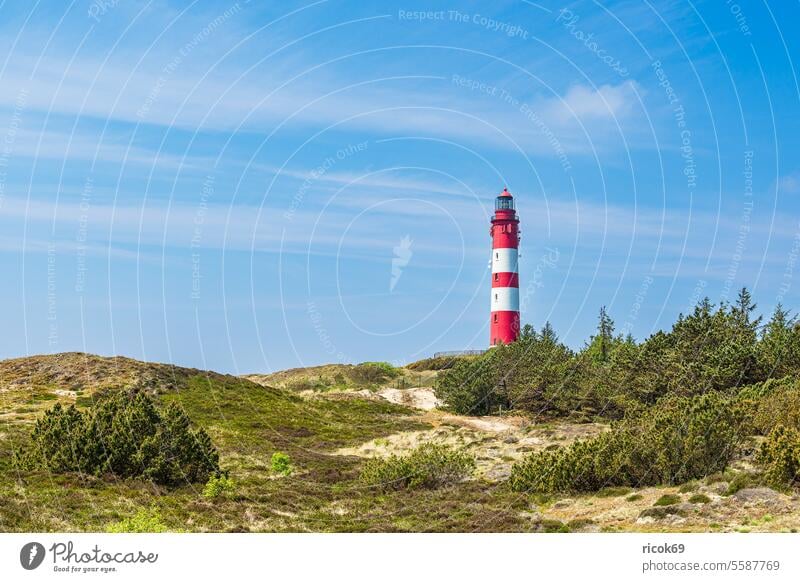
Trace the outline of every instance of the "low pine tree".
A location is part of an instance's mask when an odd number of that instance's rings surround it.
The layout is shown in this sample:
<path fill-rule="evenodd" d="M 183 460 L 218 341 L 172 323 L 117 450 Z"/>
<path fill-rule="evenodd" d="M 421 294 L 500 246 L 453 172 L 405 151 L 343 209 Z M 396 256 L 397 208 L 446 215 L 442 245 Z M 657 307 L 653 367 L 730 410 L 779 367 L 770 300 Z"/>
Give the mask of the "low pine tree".
<path fill-rule="evenodd" d="M 168 485 L 207 481 L 210 475 L 219 474 L 219 455 L 206 431 L 201 428 L 193 428 L 187 415 L 180 405 L 172 403 L 163 409 L 157 407 L 153 398 L 142 392 L 118 394 L 102 400 L 91 410 L 82 413 L 74 406 L 64 407 L 58 403 L 37 421 L 32 432 L 30 445 L 17 459 L 20 466 L 31 469 L 45 469 L 54 473 L 77 472 L 97 475 L 112 474 L 122 478 L 143 477 L 159 484 Z"/>

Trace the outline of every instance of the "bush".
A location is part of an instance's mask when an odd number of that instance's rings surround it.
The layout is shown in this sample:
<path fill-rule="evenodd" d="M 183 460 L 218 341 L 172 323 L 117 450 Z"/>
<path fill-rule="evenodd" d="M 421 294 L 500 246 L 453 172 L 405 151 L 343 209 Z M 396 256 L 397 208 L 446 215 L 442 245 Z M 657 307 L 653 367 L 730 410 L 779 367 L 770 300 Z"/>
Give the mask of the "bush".
<path fill-rule="evenodd" d="M 349 372 L 351 377 L 356 384 L 377 384 L 396 377 L 400 375 L 401 371 L 390 364 L 386 362 L 365 362 L 352 367 Z"/>
<path fill-rule="evenodd" d="M 781 425 L 786 427 L 800 430 L 800 389 L 795 382 L 776 383 L 775 388 L 766 393 L 763 397 L 756 401 L 752 422 L 758 434 L 767 435 L 776 427 Z"/>
<path fill-rule="evenodd" d="M 282 452 L 274 452 L 271 458 L 271 468 L 274 473 L 286 476 L 292 473 L 293 469 L 290 458 L 288 455 Z"/>
<path fill-rule="evenodd" d="M 147 510 L 143 509 L 139 509 L 134 517 L 130 517 L 109 525 L 106 529 L 106 533 L 162 533 L 167 531 L 167 526 L 164 524 L 159 511 L 156 509 Z"/>
<path fill-rule="evenodd" d="M 677 484 L 725 469 L 733 456 L 737 442 L 736 419 L 729 400 L 717 394 L 711 393 L 694 398 L 667 397 L 638 417 L 629 418 L 613 425 L 612 430 L 589 440 L 578 441 L 566 448 L 533 453 L 512 467 L 510 483 L 513 490 L 545 493 L 572 491 L 597 491 L 608 486 L 627 486 L 634 487 L 663 484 Z"/>
<path fill-rule="evenodd" d="M 764 479 L 770 485 L 779 489 L 784 489 L 800 483 L 800 431 L 792 427 L 777 426 L 769 435 L 763 444 L 759 453 L 758 459 L 765 469 Z"/>
<path fill-rule="evenodd" d="M 210 499 L 216 498 L 222 496 L 229 496 L 233 494 L 235 490 L 235 482 L 225 473 L 217 475 L 212 475 L 207 482 L 202 493 L 204 497 Z"/>
<path fill-rule="evenodd" d="M 441 356 L 428 358 L 411 363 L 406 366 L 409 369 L 415 371 L 426 371 L 431 370 L 436 371 L 449 369 L 453 367 L 455 363 L 463 359 L 474 359 L 476 356 Z"/>
<path fill-rule="evenodd" d="M 707 495 L 700 493 L 696 493 L 690 497 L 688 501 L 693 504 L 707 504 L 711 502 L 711 499 Z"/>
<path fill-rule="evenodd" d="M 469 454 L 451 449 L 447 446 L 427 443 L 419 446 L 407 456 L 392 455 L 388 458 L 367 460 L 359 477 L 364 484 L 384 490 L 398 490 L 408 488 L 425 488 L 432 489 L 460 482 L 474 472 L 475 460 Z"/>
<path fill-rule="evenodd" d="M 598 491 L 595 496 L 601 498 L 620 497 L 631 493 L 631 488 L 627 487 L 607 487 Z"/>
<path fill-rule="evenodd" d="M 435 394 L 444 404 L 447 408 L 458 414 L 475 415 L 484 415 L 496 410 L 501 407 L 508 407 L 509 403 L 506 394 L 502 388 L 494 364 L 494 359 L 499 351 L 495 349 L 485 355 L 477 358 L 459 360 L 450 370 L 443 371 L 435 388 Z"/>
<path fill-rule="evenodd" d="M 740 472 L 733 474 L 728 483 L 728 487 L 724 493 L 725 496 L 731 496 L 743 489 L 759 485 L 759 480 L 751 473 Z"/>
<path fill-rule="evenodd" d="M 188 416 L 178 404 L 172 403 L 162 410 L 157 407 L 153 398 L 142 392 L 118 394 L 99 403 L 88 412 L 80 412 L 73 406 L 65 407 L 58 403 L 37 421 L 31 434 L 31 445 L 16 459 L 21 467 L 29 469 L 45 469 L 55 473 L 78 472 L 98 475 L 108 473 L 125 478 L 142 477 L 162 485 L 175 485 L 187 482 L 204 482 L 212 475 L 219 472 L 219 456 L 208 435 L 202 428 L 192 429 Z"/>
<path fill-rule="evenodd" d="M 561 343 L 550 325 L 546 324 L 539 333 L 530 326 L 524 327 L 518 340 L 510 345 L 504 345 L 494 348 L 494 368 L 498 378 L 496 383 L 505 387 L 504 394 L 508 399 L 508 404 L 513 408 L 527 411 L 536 414 L 553 414 L 568 415 L 581 408 L 576 396 L 578 390 L 576 370 L 578 365 L 571 350 Z"/>

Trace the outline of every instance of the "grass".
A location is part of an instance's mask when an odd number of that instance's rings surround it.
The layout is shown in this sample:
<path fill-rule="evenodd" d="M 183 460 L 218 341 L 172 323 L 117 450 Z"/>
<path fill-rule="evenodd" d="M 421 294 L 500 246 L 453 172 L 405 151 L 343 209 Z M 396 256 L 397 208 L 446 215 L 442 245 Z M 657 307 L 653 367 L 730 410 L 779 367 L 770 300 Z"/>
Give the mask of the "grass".
<path fill-rule="evenodd" d="M 681 502 L 681 498 L 678 494 L 664 494 L 654 503 L 654 507 L 658 507 L 675 505 Z"/>
<path fill-rule="evenodd" d="M 620 497 L 626 495 L 630 493 L 632 489 L 629 487 L 607 487 L 602 489 L 594 494 L 595 497 L 605 498 L 616 497 Z"/>
<path fill-rule="evenodd" d="M 180 401 L 194 422 L 205 427 L 221 452 L 221 464 L 235 482 L 235 493 L 210 499 L 203 497 L 204 484 L 189 484 L 169 490 L 147 482 L 70 474 L 53 475 L 42 472 L 17 473 L 12 464 L 13 452 L 26 444 L 34 416 L 4 421 L 0 452 L 0 531 L 79 531 L 100 532 L 108 529 L 163 528 L 169 531 L 277 531 L 350 531 L 354 532 L 429 531 L 527 531 L 533 526 L 520 516 L 529 503 L 503 486 L 471 481 L 443 489 L 384 494 L 366 489 L 357 481 L 363 459 L 335 454 L 336 450 L 400 432 L 430 428 L 410 409 L 386 402 L 343 395 L 304 399 L 286 390 L 265 387 L 232 377 L 194 373 L 178 377 L 175 388 L 161 392 L 161 401 Z M 270 462 L 275 452 L 286 452 L 294 470 L 288 475 L 275 479 Z M 33 405 L 36 416 L 53 404 L 52 398 Z M 98 389 L 85 388 L 89 407 Z M 0 398 L 0 411 L 9 410 L 6 401 Z"/>

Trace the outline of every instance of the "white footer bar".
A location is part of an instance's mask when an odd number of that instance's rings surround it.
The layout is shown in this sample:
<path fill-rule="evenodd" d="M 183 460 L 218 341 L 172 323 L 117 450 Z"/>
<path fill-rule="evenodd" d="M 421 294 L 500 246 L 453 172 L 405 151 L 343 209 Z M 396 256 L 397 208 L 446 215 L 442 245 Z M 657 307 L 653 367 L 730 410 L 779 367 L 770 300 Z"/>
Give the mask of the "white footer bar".
<path fill-rule="evenodd" d="M 417 580 L 480 581 L 593 580 L 749 580 L 800 580 L 799 536 L 789 534 L 33 534 L 0 534 L 0 580 L 94 579 L 115 580 L 249 580 L 402 581 Z"/>

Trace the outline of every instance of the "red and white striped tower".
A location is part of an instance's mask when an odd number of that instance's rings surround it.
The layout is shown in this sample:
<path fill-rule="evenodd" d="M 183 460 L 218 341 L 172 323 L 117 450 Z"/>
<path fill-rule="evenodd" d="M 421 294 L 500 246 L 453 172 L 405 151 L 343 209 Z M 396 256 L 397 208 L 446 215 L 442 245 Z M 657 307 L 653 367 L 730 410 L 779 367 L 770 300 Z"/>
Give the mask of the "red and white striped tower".
<path fill-rule="evenodd" d="M 492 238 L 492 274 L 490 336 L 490 348 L 500 343 L 509 344 L 518 338 L 520 330 L 518 259 L 519 227 L 512 195 L 505 187 L 503 191 L 496 199 L 495 213 L 491 221 L 490 234 Z"/>

